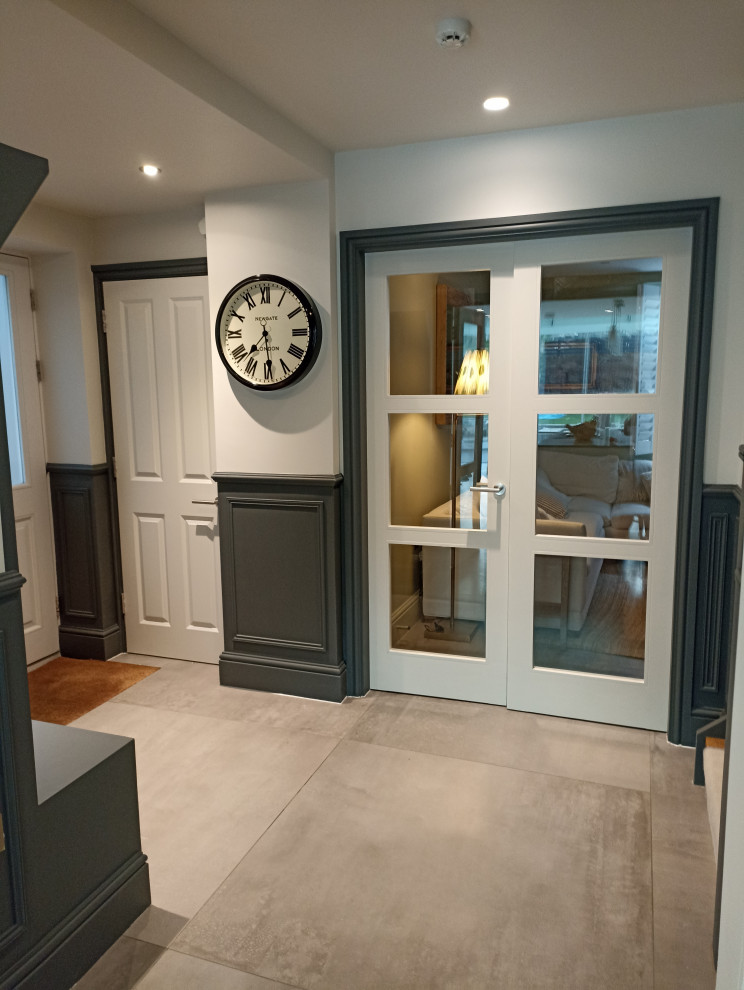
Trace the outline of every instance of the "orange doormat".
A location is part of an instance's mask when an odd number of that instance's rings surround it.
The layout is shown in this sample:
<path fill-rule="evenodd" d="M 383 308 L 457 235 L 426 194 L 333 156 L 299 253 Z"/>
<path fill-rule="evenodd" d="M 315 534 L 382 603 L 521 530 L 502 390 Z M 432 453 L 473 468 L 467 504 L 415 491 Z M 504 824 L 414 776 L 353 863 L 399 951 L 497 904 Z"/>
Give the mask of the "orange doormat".
<path fill-rule="evenodd" d="M 63 658 L 59 657 L 28 674 L 31 714 L 32 719 L 66 725 L 112 698 L 161 668 L 121 662 Z"/>

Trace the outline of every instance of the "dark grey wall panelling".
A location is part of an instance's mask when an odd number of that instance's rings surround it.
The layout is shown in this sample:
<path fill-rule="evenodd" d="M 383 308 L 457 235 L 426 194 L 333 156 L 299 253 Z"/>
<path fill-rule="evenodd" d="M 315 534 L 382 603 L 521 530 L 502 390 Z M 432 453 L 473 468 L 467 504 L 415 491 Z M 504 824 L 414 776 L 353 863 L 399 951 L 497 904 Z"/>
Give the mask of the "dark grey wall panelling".
<path fill-rule="evenodd" d="M 699 727 L 718 715 L 726 708 L 727 677 L 732 638 L 732 620 L 735 597 L 734 571 L 735 567 L 737 527 L 740 509 L 740 491 L 737 486 L 716 485 L 704 487 L 701 526 L 700 574 L 698 588 L 698 620 L 688 719 L 690 723 L 685 732 L 685 742 L 694 741 L 694 733 Z"/>
<path fill-rule="evenodd" d="M 339 701 L 346 695 L 346 666 L 343 658 L 341 620 L 341 529 L 340 504 L 341 476 L 273 476 L 215 473 L 218 491 L 225 648 L 220 657 L 220 682 L 226 685 Z"/>
<path fill-rule="evenodd" d="M 111 513 L 111 483 L 109 467 L 105 464 L 90 466 L 80 465 L 50 464 L 47 468 L 50 480 L 55 545 L 60 621 L 60 651 L 63 656 L 106 660 L 124 651 L 125 643 L 117 576 L 117 566 L 114 542 L 115 534 Z"/>

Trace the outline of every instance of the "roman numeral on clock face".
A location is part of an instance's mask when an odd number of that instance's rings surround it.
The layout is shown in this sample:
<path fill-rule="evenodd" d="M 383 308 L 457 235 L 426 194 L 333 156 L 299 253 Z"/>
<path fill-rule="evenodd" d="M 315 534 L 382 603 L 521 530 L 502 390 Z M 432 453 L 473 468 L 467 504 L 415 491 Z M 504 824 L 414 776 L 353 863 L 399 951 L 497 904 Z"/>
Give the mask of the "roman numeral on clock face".
<path fill-rule="evenodd" d="M 292 333 L 293 337 L 308 336 L 308 332 L 309 332 L 307 328 L 293 328 Z"/>
<path fill-rule="evenodd" d="M 226 334 L 226 339 L 235 338 L 240 338 L 242 333 L 242 328 L 238 327 L 237 329 L 227 329 Z"/>
<path fill-rule="evenodd" d="M 232 350 L 231 355 L 236 362 L 242 360 L 247 354 L 245 348 L 242 343 Z"/>
<path fill-rule="evenodd" d="M 288 353 L 294 357 L 298 359 L 302 358 L 304 353 L 302 349 L 293 343 L 288 348 Z"/>
<path fill-rule="evenodd" d="M 290 373 L 290 369 L 286 364 L 283 359 L 280 359 L 280 363 L 283 370 L 285 374 L 289 374 Z"/>
<path fill-rule="evenodd" d="M 257 368 L 257 361 L 255 357 L 251 357 L 248 362 L 246 368 L 246 373 L 252 376 Z"/>
<path fill-rule="evenodd" d="M 270 286 L 260 286 L 260 291 L 261 297 L 260 302 L 263 304 L 270 304 Z"/>
<path fill-rule="evenodd" d="M 244 294 L 244 298 L 248 305 L 249 310 L 255 308 L 256 304 L 252 296 L 247 290 Z"/>
<path fill-rule="evenodd" d="M 298 306 L 292 311 L 288 314 L 288 318 L 290 319 L 292 318 L 302 311 L 302 307 Z"/>

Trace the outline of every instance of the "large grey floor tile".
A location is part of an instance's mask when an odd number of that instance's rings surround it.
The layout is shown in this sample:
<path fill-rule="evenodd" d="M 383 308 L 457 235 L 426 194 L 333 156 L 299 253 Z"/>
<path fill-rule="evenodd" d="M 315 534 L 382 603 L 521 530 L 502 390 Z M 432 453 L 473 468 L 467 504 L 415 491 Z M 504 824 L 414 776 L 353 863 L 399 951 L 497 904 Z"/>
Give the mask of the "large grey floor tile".
<path fill-rule="evenodd" d="M 511 711 L 503 707 L 405 695 L 380 694 L 372 707 L 349 733 L 349 738 L 397 748 L 442 755 L 648 791 L 650 786 L 650 735 L 647 731 Z"/>
<path fill-rule="evenodd" d="M 173 943 L 174 948 L 296 986 L 329 990 L 433 990 L 437 988 L 521 990 L 650 990 L 652 983 L 650 828 L 648 793 L 349 741 L 341 743 L 289 807 Z"/>
<path fill-rule="evenodd" d="M 143 912 L 127 930 L 125 934 L 133 938 L 137 938 L 167 948 L 173 940 L 189 920 L 188 918 L 168 912 L 156 906 L 152 905 Z"/>
<path fill-rule="evenodd" d="M 164 950 L 151 944 L 124 937 L 117 941 L 75 985 L 75 990 L 132 990 L 139 980 L 156 961 Z"/>
<path fill-rule="evenodd" d="M 716 980 L 712 948 L 715 890 L 715 865 L 708 821 L 704 789 L 692 783 L 694 750 L 669 745 L 662 734 L 654 734 L 652 753 L 652 788 L 651 792 L 654 913 L 655 989 L 663 990 L 713 990 Z"/>
<path fill-rule="evenodd" d="M 373 694 L 361 699 L 348 698 L 341 704 L 220 686 L 218 666 L 184 661 L 162 661 L 150 658 L 139 658 L 161 666 L 160 671 L 117 696 L 115 701 L 230 720 L 253 722 L 278 728 L 307 731 L 340 739 L 375 702 Z"/>
<path fill-rule="evenodd" d="M 137 985 L 137 990 L 285 990 L 286 985 L 190 956 L 168 950 Z"/>
<path fill-rule="evenodd" d="M 143 850 L 149 858 L 153 905 L 175 914 L 190 918 L 304 784 L 336 744 L 336 740 L 313 733 L 283 730 L 251 723 L 240 723 L 110 701 L 79 719 L 75 725 L 135 738 Z"/>

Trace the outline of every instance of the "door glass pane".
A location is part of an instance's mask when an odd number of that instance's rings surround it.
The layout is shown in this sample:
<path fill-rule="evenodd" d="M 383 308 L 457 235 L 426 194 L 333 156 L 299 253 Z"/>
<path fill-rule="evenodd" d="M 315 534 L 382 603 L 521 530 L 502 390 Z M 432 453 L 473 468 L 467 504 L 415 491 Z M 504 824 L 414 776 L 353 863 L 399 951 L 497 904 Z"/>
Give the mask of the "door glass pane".
<path fill-rule="evenodd" d="M 390 307 L 390 394 L 434 394 L 453 395 L 466 356 L 475 350 L 488 357 L 490 330 L 489 320 L 490 274 L 487 270 L 470 272 L 442 273 L 390 276 L 388 280 Z"/>
<path fill-rule="evenodd" d="M 543 394 L 655 393 L 660 316 L 661 280 L 661 258 L 646 259 L 547 266 L 542 271 L 540 329 L 539 392 Z"/>
<path fill-rule="evenodd" d="M 539 415 L 537 434 L 536 515 L 535 533 L 545 535 L 585 536 L 630 539 L 648 539 L 650 528 L 654 416 L 650 414 L 620 414 Z"/>
<path fill-rule="evenodd" d="M 568 556 L 536 555 L 534 577 L 533 666 L 640 679 L 644 678 L 646 611 L 648 565 L 646 561 L 614 560 Z"/>
<path fill-rule="evenodd" d="M 485 657 L 486 595 L 486 551 L 477 549 L 403 545 L 390 545 L 391 605 L 391 642 L 393 648 L 424 653 L 443 653 L 479 658 Z"/>
<path fill-rule="evenodd" d="M 391 524 L 410 526 L 448 526 L 467 529 L 486 529 L 487 495 L 471 492 L 471 486 L 477 483 L 486 483 L 488 448 L 488 419 L 486 415 L 398 413 L 389 415 Z"/>
<path fill-rule="evenodd" d="M 18 391 L 16 377 L 16 369 L 9 294 L 7 277 L 0 274 L 0 364 L 2 368 L 2 380 L 11 472 L 11 481 L 14 486 L 24 484 L 25 478 Z"/>

